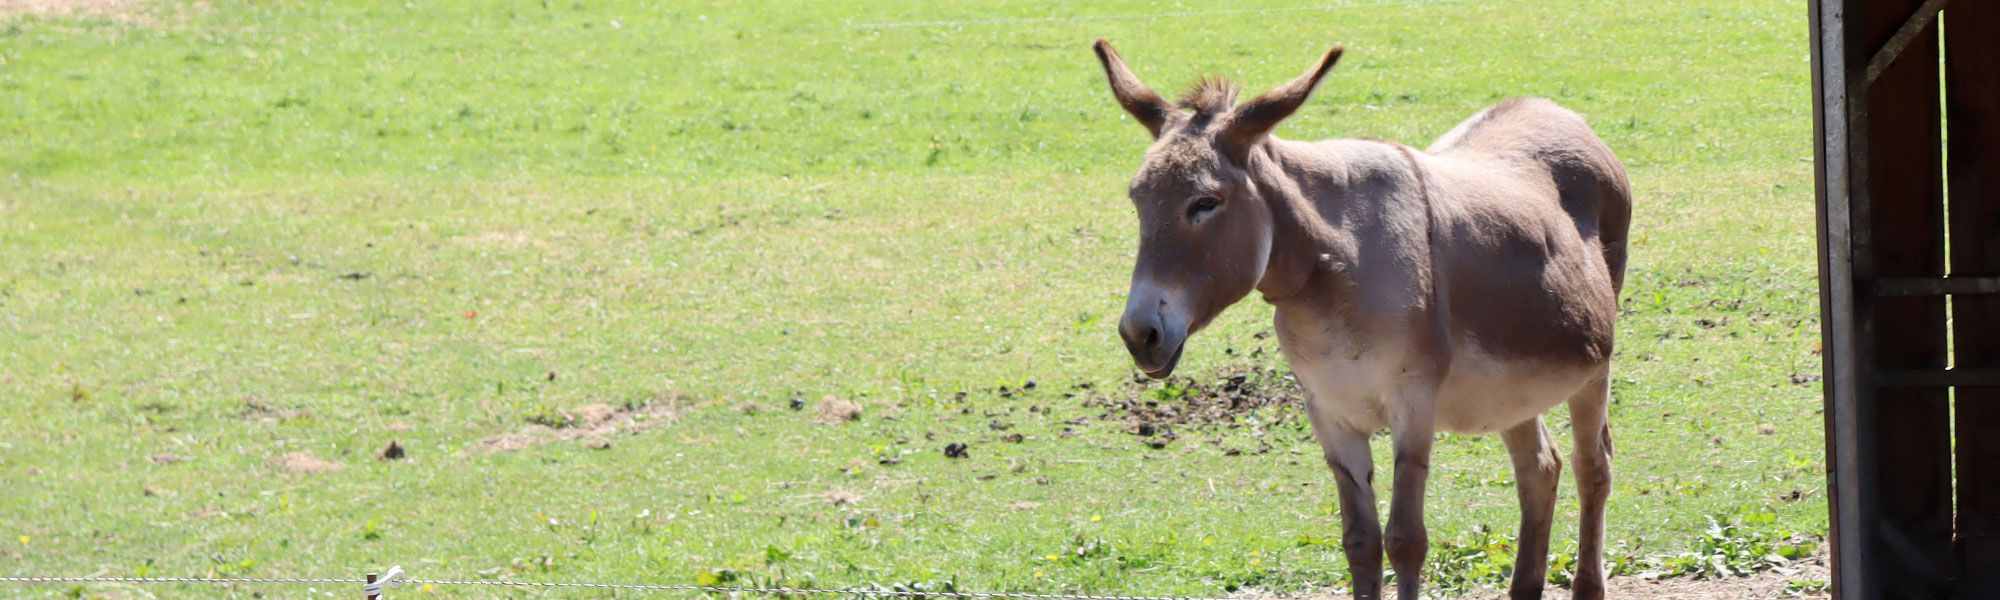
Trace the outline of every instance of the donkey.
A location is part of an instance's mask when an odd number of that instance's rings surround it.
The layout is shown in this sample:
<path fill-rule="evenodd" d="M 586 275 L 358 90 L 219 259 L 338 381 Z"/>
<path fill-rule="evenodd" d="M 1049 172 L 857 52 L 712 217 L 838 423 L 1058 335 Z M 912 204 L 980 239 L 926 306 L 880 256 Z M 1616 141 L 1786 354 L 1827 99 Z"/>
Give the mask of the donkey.
<path fill-rule="evenodd" d="M 1513 99 L 1485 109 L 1421 152 L 1393 142 L 1366 140 L 1295 142 L 1272 136 L 1275 127 L 1298 109 L 1343 53 L 1336 46 L 1302 76 L 1238 106 L 1232 85 L 1207 77 L 1172 105 L 1135 77 L 1109 43 L 1099 38 L 1094 47 L 1118 103 L 1155 137 L 1128 189 L 1140 221 L 1140 246 L 1119 331 L 1138 368 L 1157 379 L 1172 374 L 1191 335 L 1254 290 L 1275 307 L 1274 327 L 1285 357 L 1308 394 L 1308 419 L 1337 482 L 1345 553 L 1357 599 L 1380 598 L 1385 549 L 1402 599 L 1418 598 L 1428 539 L 1422 508 L 1435 431 L 1499 432 L 1511 456 L 1522 510 L 1511 598 L 1539 598 L 1544 588 L 1550 530 L 1562 462 L 1540 414 L 1567 400 L 1571 413 L 1577 486 L 1581 493 L 1580 556 L 1572 588 L 1575 599 L 1602 599 L 1604 514 L 1610 485 L 1609 371 L 1630 217 L 1630 190 L 1622 164 L 1579 116 L 1544 99 Z M 1369 437 L 1388 427 L 1395 461 L 1386 536 L 1377 515 Z"/>

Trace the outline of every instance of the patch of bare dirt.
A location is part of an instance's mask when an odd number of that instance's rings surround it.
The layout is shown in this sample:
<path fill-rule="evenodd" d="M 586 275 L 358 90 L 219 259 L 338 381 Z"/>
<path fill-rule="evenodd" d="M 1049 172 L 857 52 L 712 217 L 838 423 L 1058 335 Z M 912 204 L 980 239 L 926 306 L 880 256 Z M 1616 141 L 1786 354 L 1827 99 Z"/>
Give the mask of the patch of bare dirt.
<path fill-rule="evenodd" d="M 489 246 L 498 246 L 513 249 L 536 248 L 548 246 L 548 242 L 522 232 L 514 231 L 490 231 L 479 234 L 462 236 L 460 240 L 468 245 Z"/>
<path fill-rule="evenodd" d="M 308 452 L 292 452 L 284 455 L 279 461 L 279 466 L 286 471 L 296 473 L 316 473 L 336 471 L 346 468 L 341 464 L 327 461 L 320 459 Z"/>
<path fill-rule="evenodd" d="M 828 505 L 836 507 L 857 504 L 864 498 L 856 493 L 840 489 L 833 489 L 825 493 L 823 497 Z"/>
<path fill-rule="evenodd" d="M 542 444 L 560 441 L 582 441 L 591 448 L 606 449 L 610 447 L 608 437 L 623 432 L 634 432 L 670 424 L 678 419 L 684 408 L 678 396 L 666 395 L 645 402 L 616 406 L 604 403 L 585 404 L 554 415 L 531 417 L 530 424 L 516 431 L 486 438 L 474 444 L 470 449 L 481 452 L 515 451 Z"/>
<path fill-rule="evenodd" d="M 246 421 L 268 424 L 275 424 L 294 419 L 303 415 L 303 411 L 294 408 L 271 404 L 253 396 L 247 396 L 243 399 L 244 405 L 239 412 L 240 418 Z"/>
<path fill-rule="evenodd" d="M 1819 589 L 1792 589 L 1791 582 L 1830 582 L 1830 572 L 1823 564 L 1808 565 L 1794 573 L 1768 571 L 1747 577 L 1730 579 L 1697 579 L 1677 578 L 1653 581 L 1634 578 L 1614 578 L 1607 582 L 1607 598 L 1702 600 L 1770 600 L 1792 598 L 1824 598 L 1830 595 Z M 1566 600 L 1570 597 L 1566 590 L 1558 590 L 1562 593 L 1547 594 L 1551 600 Z M 1505 594 L 1495 594 L 1494 598 L 1502 598 Z"/>
<path fill-rule="evenodd" d="M 1112 392 L 1085 398 L 1083 405 L 1101 410 L 1098 420 L 1122 423 L 1127 431 L 1154 448 L 1163 447 L 1179 438 L 1185 430 L 1199 430 L 1216 427 L 1236 429 L 1244 426 L 1244 416 L 1269 407 L 1303 406 L 1304 392 L 1287 370 L 1252 365 L 1226 368 L 1201 377 L 1176 376 L 1160 382 L 1139 378 Z"/>
<path fill-rule="evenodd" d="M 107 18 L 124 21 L 138 20 L 142 17 L 141 2 L 134 0 L 0 0 L 0 18 L 23 16 L 74 18 Z"/>
<path fill-rule="evenodd" d="M 819 403 L 814 421 L 821 424 L 836 424 L 858 419 L 862 413 L 862 406 L 854 401 L 833 396 L 825 396 Z"/>

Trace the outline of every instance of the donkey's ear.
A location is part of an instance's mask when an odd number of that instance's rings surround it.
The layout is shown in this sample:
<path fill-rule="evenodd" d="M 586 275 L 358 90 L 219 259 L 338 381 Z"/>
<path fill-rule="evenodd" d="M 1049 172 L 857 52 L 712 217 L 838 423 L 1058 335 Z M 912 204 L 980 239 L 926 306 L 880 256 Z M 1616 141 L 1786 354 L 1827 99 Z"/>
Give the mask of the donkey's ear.
<path fill-rule="evenodd" d="M 1173 107 L 1146 86 L 1132 73 L 1106 39 L 1098 38 L 1094 44 L 1094 49 L 1104 69 L 1112 91 L 1117 100 L 1125 110 L 1135 117 L 1157 139 L 1173 111 Z"/>
<path fill-rule="evenodd" d="M 1299 77 L 1234 108 L 1228 116 L 1228 120 L 1219 140 L 1224 151 L 1240 164 L 1247 156 L 1248 150 L 1263 139 L 1283 120 L 1295 112 L 1308 98 L 1321 79 L 1333 68 L 1343 53 L 1343 47 L 1335 46 L 1329 50 L 1315 66 Z"/>

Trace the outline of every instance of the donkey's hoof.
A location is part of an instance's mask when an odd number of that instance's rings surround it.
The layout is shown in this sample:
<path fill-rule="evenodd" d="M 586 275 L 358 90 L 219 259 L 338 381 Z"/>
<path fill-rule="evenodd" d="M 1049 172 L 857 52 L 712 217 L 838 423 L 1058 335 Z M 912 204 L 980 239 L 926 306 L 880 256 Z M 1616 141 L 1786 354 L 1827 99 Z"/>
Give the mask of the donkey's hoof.
<path fill-rule="evenodd" d="M 1594 582 L 1578 580 L 1573 584 L 1571 596 L 1572 600 L 1603 600 L 1605 595 L 1602 581 L 1594 581 Z M 1516 600 L 1520 600 L 1517 595 Z"/>
<path fill-rule="evenodd" d="M 1540 600 L 1543 598 L 1544 588 L 1542 585 L 1515 585 L 1510 587 L 1509 596 L 1509 600 Z"/>

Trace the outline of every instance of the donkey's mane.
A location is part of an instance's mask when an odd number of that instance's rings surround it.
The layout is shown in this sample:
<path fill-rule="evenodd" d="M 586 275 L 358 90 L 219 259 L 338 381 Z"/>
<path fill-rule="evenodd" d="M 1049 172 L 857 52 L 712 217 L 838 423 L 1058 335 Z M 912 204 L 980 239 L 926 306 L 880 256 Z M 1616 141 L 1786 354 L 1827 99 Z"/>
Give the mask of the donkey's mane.
<path fill-rule="evenodd" d="M 1178 103 L 1179 107 L 1195 111 L 1197 115 L 1214 116 L 1229 111 L 1234 105 L 1239 91 L 1234 84 L 1219 76 L 1206 75 L 1199 78 L 1196 83 L 1180 96 Z"/>

